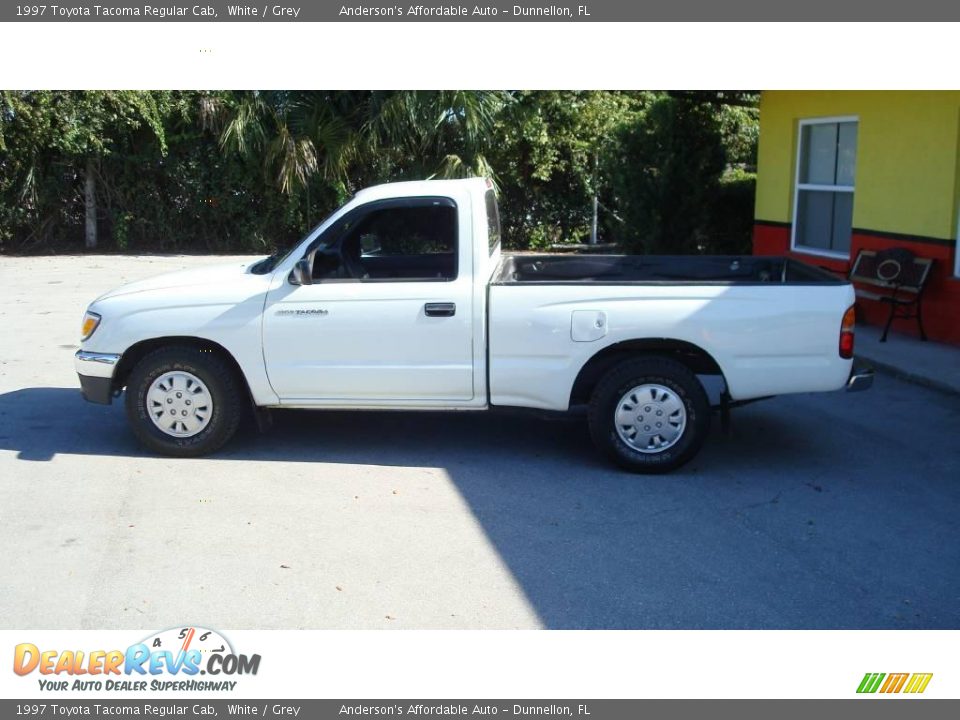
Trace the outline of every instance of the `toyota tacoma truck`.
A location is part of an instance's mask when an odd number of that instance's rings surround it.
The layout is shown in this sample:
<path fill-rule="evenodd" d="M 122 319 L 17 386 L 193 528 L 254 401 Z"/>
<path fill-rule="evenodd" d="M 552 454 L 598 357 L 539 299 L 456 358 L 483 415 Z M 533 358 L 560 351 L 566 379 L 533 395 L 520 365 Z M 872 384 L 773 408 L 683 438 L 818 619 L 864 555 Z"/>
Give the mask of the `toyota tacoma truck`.
<path fill-rule="evenodd" d="M 501 405 L 560 412 L 586 405 L 589 431 L 597 448 L 622 467 L 639 472 L 667 472 L 692 459 L 705 441 L 712 411 L 779 394 L 868 388 L 873 374 L 853 369 L 854 291 L 850 283 L 815 267 L 782 257 L 539 255 L 501 253 L 497 199 L 489 180 L 470 179 L 391 183 L 363 190 L 308 234 L 289 252 L 247 262 L 171 273 L 121 286 L 94 300 L 82 319 L 82 345 L 74 360 L 84 397 L 104 404 L 123 394 L 132 431 L 151 451 L 181 457 L 211 453 L 227 443 L 250 407 L 261 418 L 272 408 L 431 410 L 480 410 Z M 713 375 L 722 388 L 719 401 L 711 402 L 702 380 Z"/>

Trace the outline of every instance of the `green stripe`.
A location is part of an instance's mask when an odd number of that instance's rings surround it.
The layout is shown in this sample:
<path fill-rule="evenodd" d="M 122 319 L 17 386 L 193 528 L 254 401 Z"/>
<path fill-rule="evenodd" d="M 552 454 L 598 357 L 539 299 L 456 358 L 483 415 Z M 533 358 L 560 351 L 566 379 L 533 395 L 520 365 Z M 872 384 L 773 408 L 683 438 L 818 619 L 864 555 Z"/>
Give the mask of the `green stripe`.
<path fill-rule="evenodd" d="M 885 673 L 871 673 L 867 672 L 864 676 L 856 692 L 859 693 L 876 693 L 885 676 Z"/>

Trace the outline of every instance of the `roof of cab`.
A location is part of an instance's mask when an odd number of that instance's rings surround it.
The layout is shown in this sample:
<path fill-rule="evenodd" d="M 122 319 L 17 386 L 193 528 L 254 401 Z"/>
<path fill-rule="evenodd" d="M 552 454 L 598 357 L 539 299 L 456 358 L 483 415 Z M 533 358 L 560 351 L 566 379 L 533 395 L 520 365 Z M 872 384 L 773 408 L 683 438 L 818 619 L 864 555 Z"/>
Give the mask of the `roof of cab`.
<path fill-rule="evenodd" d="M 439 195 L 456 190 L 461 191 L 471 185 L 476 189 L 483 191 L 492 186 L 486 178 L 478 177 L 477 178 L 455 179 L 444 179 L 394 182 L 377 185 L 362 189 L 355 194 L 355 199 L 372 199 L 402 197 L 407 196 L 413 197 L 420 196 Z"/>

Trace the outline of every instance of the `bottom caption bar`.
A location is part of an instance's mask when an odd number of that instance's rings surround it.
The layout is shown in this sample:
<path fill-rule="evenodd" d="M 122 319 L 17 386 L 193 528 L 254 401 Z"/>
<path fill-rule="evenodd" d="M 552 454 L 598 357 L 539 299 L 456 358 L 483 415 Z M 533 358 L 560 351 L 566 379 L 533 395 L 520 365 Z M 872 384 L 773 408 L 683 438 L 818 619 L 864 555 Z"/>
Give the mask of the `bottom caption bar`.
<path fill-rule="evenodd" d="M 828 717 L 842 717 L 846 720 L 900 718 L 919 720 L 959 717 L 960 699 L 915 699 L 888 702 L 874 699 L 809 700 L 696 700 L 674 699 L 599 700 L 271 700 L 228 701 L 222 700 L 89 700 L 41 702 L 33 701 L 0 700 L 0 718 L 149 717 L 221 718 L 238 717 L 273 718 L 295 718 L 302 720 L 358 717 L 410 716 L 420 718 L 447 718 L 457 716 L 497 716 L 514 718 L 549 717 L 575 717 L 584 720 L 635 720 L 639 718 L 680 717 L 736 717 L 740 720 L 804 719 L 829 713 Z"/>

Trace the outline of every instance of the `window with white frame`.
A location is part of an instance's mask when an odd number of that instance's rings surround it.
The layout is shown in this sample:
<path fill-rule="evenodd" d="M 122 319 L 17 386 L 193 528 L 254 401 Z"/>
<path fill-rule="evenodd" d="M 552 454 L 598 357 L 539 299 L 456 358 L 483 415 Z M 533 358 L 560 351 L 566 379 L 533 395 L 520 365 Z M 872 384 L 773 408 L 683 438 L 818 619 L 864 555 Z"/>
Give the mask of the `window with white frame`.
<path fill-rule="evenodd" d="M 850 117 L 801 120 L 799 129 L 798 156 L 795 189 L 792 246 L 794 250 L 841 257 L 849 257 L 852 230 L 854 187 L 857 147 L 857 119 Z"/>

